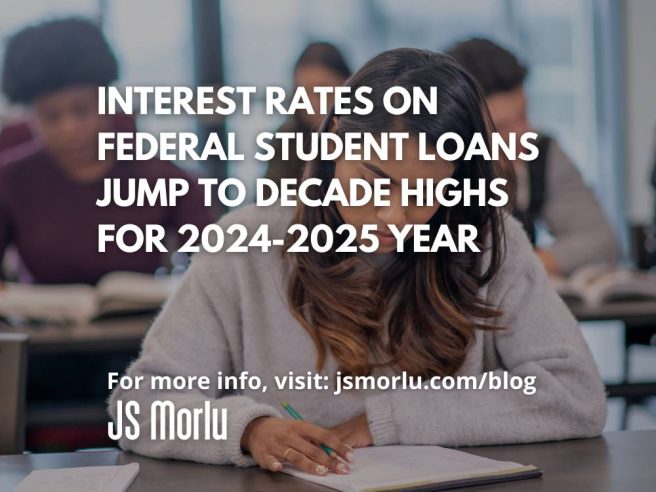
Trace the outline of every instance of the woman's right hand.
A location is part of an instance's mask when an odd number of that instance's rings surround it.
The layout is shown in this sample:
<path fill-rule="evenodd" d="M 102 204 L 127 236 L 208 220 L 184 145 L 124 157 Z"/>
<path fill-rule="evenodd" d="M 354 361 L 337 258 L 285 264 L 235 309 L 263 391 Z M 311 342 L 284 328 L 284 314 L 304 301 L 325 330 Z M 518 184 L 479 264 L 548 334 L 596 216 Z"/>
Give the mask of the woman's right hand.
<path fill-rule="evenodd" d="M 317 475 L 324 475 L 330 470 L 336 473 L 345 474 L 350 471 L 345 461 L 351 461 L 353 457 L 352 448 L 335 437 L 335 433 L 331 431 L 304 421 L 295 421 L 286 419 L 270 417 L 261 417 L 249 423 L 242 436 L 241 446 L 251 454 L 261 468 L 272 471 L 281 471 L 284 462 L 288 462 L 303 471 Z M 336 452 L 331 457 L 321 448 L 320 444 L 330 447 Z"/>

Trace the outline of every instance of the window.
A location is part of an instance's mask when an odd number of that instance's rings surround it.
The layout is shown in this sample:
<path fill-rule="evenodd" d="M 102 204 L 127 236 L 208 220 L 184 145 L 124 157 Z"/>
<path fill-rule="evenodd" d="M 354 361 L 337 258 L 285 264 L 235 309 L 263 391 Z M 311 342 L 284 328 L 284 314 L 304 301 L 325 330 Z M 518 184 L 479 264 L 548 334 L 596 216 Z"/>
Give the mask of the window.
<path fill-rule="evenodd" d="M 621 171 L 623 137 L 621 125 L 621 87 L 613 70 L 620 52 L 619 15 L 612 14 L 612 0 L 453 0 L 358 0 L 336 0 L 329 2 L 298 0 L 263 1 L 259 0 L 221 0 L 225 83 L 263 86 L 271 83 L 290 87 L 294 61 L 307 42 L 325 40 L 338 45 L 354 70 L 377 52 L 396 47 L 406 46 L 443 50 L 456 41 L 473 36 L 489 37 L 515 51 L 521 58 L 530 62 L 530 74 L 527 84 L 530 117 L 535 127 L 553 135 L 578 166 L 585 178 L 604 199 L 601 203 L 619 231 L 624 228 Z M 100 18 L 121 63 L 121 84 L 194 84 L 191 10 L 190 3 L 173 0 L 61 0 L 55 3 L 47 0 L 3 0 L 10 3 L 0 18 L 0 35 L 5 36 L 29 22 L 49 17 L 76 14 Z M 265 115 L 261 100 L 250 116 L 232 116 L 227 119 L 228 130 L 237 132 L 241 152 L 253 156 L 255 134 L 273 129 L 283 121 Z M 140 128 L 149 132 L 195 130 L 197 121 L 192 117 L 147 116 L 139 121 Z M 253 160 L 231 164 L 230 173 L 248 182 L 263 174 L 267 165 Z M 0 113 L 6 110 L 0 100 Z"/>
<path fill-rule="evenodd" d="M 120 63 L 120 85 L 193 85 L 193 59 L 190 4 L 174 0 L 114 0 L 107 3 L 107 8 L 104 14 L 104 29 L 116 53 Z M 193 116 L 166 116 L 149 115 L 138 118 L 139 130 L 153 133 L 183 131 L 194 131 L 196 122 Z M 199 163 L 178 163 L 190 167 L 196 167 Z M 152 15 L 156 11 L 160 15 Z"/>
<path fill-rule="evenodd" d="M 600 66 L 614 63 L 595 43 L 599 10 L 605 2 L 589 0 L 473 0 L 466 2 L 455 0 L 432 1 L 428 0 L 375 0 L 322 2 L 293 0 L 278 2 L 259 2 L 252 0 L 223 0 L 222 5 L 226 82 L 233 84 L 275 84 L 290 85 L 292 66 L 299 53 L 309 41 L 328 40 L 341 49 L 354 70 L 373 55 L 386 49 L 405 46 L 433 49 L 446 49 L 454 42 L 474 36 L 488 37 L 516 52 L 520 58 L 530 61 L 530 74 L 526 85 L 529 102 L 529 115 L 534 126 L 554 136 L 578 166 L 587 182 L 606 198 L 602 203 L 618 230 L 623 228 L 623 206 L 617 184 L 608 169 L 619 169 L 622 138 L 616 115 L 611 114 L 599 104 L 601 89 Z M 236 116 L 228 119 L 229 130 L 239 132 L 240 141 L 250 144 L 258 132 L 271 129 L 279 123 L 261 112 L 251 116 Z M 243 161 L 231 166 L 231 175 L 250 181 L 265 172 L 265 163 Z M 603 118 L 607 122 L 602 135 L 599 121 Z M 245 153 L 252 155 L 253 148 L 244 146 Z M 618 43 L 618 35 L 611 42 Z M 618 19 L 605 19 L 611 23 Z"/>

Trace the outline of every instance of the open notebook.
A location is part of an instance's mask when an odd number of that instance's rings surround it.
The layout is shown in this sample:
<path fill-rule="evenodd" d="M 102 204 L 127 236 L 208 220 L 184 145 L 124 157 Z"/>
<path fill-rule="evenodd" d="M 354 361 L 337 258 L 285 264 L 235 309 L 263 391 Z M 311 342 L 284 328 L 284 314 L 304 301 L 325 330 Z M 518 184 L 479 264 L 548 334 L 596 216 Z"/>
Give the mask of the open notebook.
<path fill-rule="evenodd" d="M 533 465 L 524 466 L 517 463 L 497 461 L 456 450 L 433 446 L 381 446 L 356 449 L 354 461 L 350 465 L 351 471 L 347 476 L 331 473 L 325 476 L 318 476 L 299 471 L 291 466 L 284 466 L 283 471 L 289 474 L 324 486 L 342 491 L 369 492 L 392 490 L 443 490 L 460 487 L 538 477 L 543 473 Z"/>

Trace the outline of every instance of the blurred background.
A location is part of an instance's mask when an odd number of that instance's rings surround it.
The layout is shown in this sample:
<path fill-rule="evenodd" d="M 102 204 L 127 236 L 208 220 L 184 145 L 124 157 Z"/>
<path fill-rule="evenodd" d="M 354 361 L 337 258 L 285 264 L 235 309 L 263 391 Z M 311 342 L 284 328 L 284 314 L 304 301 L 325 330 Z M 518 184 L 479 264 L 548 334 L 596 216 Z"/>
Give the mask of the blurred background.
<path fill-rule="evenodd" d="M 531 125 L 552 135 L 570 157 L 594 193 L 620 242 L 625 263 L 635 259 L 630 231 L 633 224 L 651 225 L 654 220 L 654 192 L 650 182 L 656 143 L 656 29 L 656 3 L 652 0 L 387 0 L 277 0 L 191 0 L 0 0 L 0 40 L 31 23 L 74 15 L 93 19 L 103 30 L 118 59 L 120 70 L 118 85 L 280 85 L 292 88 L 294 65 L 304 47 L 314 41 L 327 41 L 339 48 L 353 71 L 382 50 L 398 47 L 416 47 L 442 51 L 457 42 L 474 36 L 489 38 L 515 53 L 530 70 L 525 83 Z M 146 116 L 137 121 L 139 130 L 156 133 L 162 131 L 239 131 L 241 143 L 254 142 L 256 134 L 283 125 L 283 119 L 264 115 L 264 101 L 258 101 L 251 116 L 233 116 L 223 120 L 203 120 L 185 116 Z M 626 336 L 622 322 L 608 320 L 583 323 L 584 332 L 606 382 L 625 381 Z M 623 398 L 610 399 L 608 428 L 656 428 L 656 406 L 647 398 L 627 411 Z M 183 169 L 220 178 L 233 175 L 249 183 L 266 172 L 266 164 L 246 161 L 232 164 L 228 162 L 175 163 Z M 630 349 L 630 381 L 640 383 L 656 380 L 656 356 L 651 337 Z M 28 117 L 26 109 L 0 98 L 0 127 Z M 28 427 L 37 428 L 39 413 L 28 413 Z M 57 449 L 56 438 L 51 440 L 48 449 Z M 0 42 L 0 57 L 5 44 Z"/>
<path fill-rule="evenodd" d="M 526 86 L 530 117 L 535 126 L 555 136 L 602 199 L 602 205 L 618 230 L 624 230 L 625 220 L 651 220 L 652 193 L 647 178 L 651 170 L 656 102 L 651 93 L 654 81 L 654 55 L 651 50 L 656 6 L 651 1 L 587 0 L 472 0 L 464 3 L 457 0 L 390 0 L 282 1 L 234 0 L 181 2 L 174 0 L 64 0 L 53 2 L 42 0 L 0 0 L 3 14 L 0 20 L 0 36 L 6 36 L 29 23 L 49 18 L 79 15 L 95 19 L 101 24 L 120 62 L 120 85 L 169 84 L 292 85 L 293 66 L 302 49 L 311 41 L 329 41 L 340 49 L 354 70 L 378 52 L 397 47 L 417 47 L 442 51 L 459 40 L 475 36 L 493 39 L 513 51 L 531 67 Z M 226 122 L 228 129 L 242 133 L 241 141 L 253 142 L 256 134 L 280 123 L 265 115 L 262 104 L 249 116 L 232 116 Z M 155 132 L 169 130 L 187 131 L 199 125 L 193 118 L 150 116 L 139 121 L 139 130 Z M 263 164 L 245 162 L 228 168 L 227 173 L 247 180 L 264 174 Z M 7 117 L 12 109 L 0 103 L 0 116 Z"/>

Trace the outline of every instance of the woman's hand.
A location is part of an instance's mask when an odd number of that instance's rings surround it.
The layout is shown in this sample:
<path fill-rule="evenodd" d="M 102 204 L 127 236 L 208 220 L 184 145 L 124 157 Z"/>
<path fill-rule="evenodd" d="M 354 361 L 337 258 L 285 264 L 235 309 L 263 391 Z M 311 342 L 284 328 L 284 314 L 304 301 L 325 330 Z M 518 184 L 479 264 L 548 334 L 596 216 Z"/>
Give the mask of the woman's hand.
<path fill-rule="evenodd" d="M 371 446 L 373 443 L 373 439 L 368 424 L 366 413 L 357 416 L 331 429 L 339 440 L 354 448 Z"/>
<path fill-rule="evenodd" d="M 294 465 L 300 470 L 317 475 L 324 475 L 330 470 L 344 475 L 350 471 L 345 461 L 352 461 L 352 449 L 339 439 L 334 432 L 303 421 L 294 421 L 285 419 L 269 417 L 262 417 L 253 421 L 246 427 L 241 440 L 241 446 L 251 454 L 261 468 L 273 471 L 280 471 L 285 461 Z M 321 448 L 320 444 L 330 447 L 336 452 L 331 457 Z"/>

